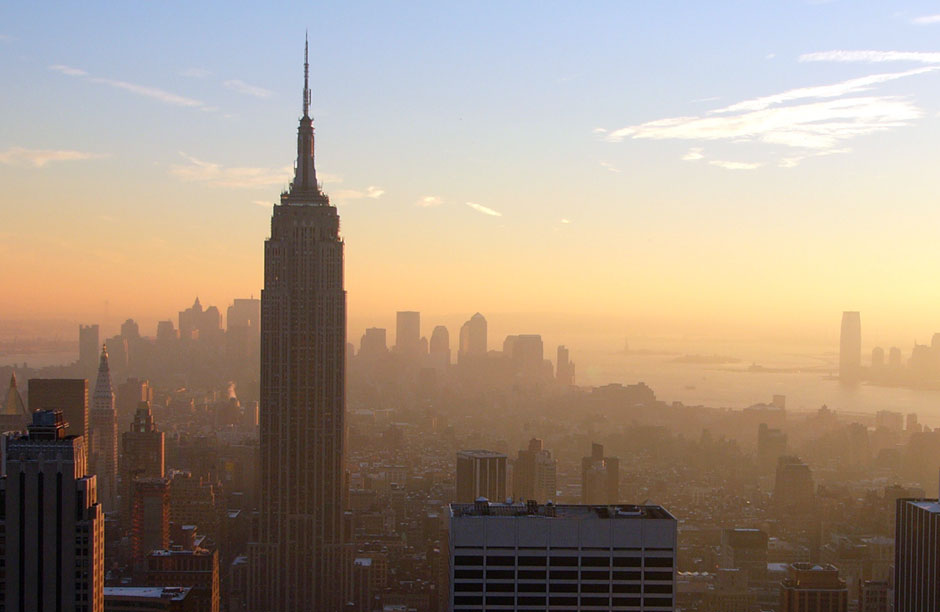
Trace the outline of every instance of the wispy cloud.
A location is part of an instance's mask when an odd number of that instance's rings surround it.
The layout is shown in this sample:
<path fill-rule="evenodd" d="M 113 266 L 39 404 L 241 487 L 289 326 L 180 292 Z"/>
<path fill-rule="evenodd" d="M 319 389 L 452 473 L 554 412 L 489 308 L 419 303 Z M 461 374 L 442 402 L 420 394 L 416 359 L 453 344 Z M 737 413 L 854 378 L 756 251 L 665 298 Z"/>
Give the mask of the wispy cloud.
<path fill-rule="evenodd" d="M 185 164 L 174 164 L 170 166 L 169 171 L 172 176 L 187 182 L 200 182 L 214 187 L 233 188 L 259 188 L 277 185 L 284 185 L 289 182 L 292 171 L 291 165 L 281 168 L 249 167 L 226 167 L 220 164 L 201 160 L 180 151 L 180 156 L 185 160 Z"/>
<path fill-rule="evenodd" d="M 701 115 L 664 118 L 622 128 L 608 133 L 605 140 L 619 142 L 625 139 L 690 140 L 703 142 L 723 140 L 739 143 L 762 143 L 811 150 L 836 149 L 844 141 L 861 136 L 909 125 L 925 113 L 910 100 L 902 97 L 869 95 L 865 96 L 851 95 L 867 91 L 879 84 L 933 71 L 940 67 L 925 67 L 903 72 L 871 75 L 827 85 L 791 89 L 777 94 L 745 100 Z M 693 149 L 683 159 L 694 159 L 699 152 Z"/>
<path fill-rule="evenodd" d="M 18 147 L 13 147 L 0 152 L 0 164 L 26 166 L 41 168 L 52 162 L 86 160 L 108 157 L 107 154 L 70 150 L 57 150 L 29 149 Z"/>
<path fill-rule="evenodd" d="M 565 224 L 570 224 L 571 222 L 570 220 L 566 218 L 562 218 L 561 220 L 560 218 L 560 223 Z"/>
<path fill-rule="evenodd" d="M 799 57 L 799 62 L 826 62 L 861 63 L 910 62 L 928 64 L 940 64 L 940 52 L 925 52 L 866 50 L 831 50 L 804 54 Z M 906 77 L 908 73 L 895 73 Z"/>
<path fill-rule="evenodd" d="M 109 78 L 91 76 L 87 71 L 77 68 L 61 64 L 49 65 L 49 69 L 71 77 L 82 78 L 92 83 L 101 84 L 155 100 L 173 106 L 185 107 L 211 110 L 204 102 L 158 88 Z"/>
<path fill-rule="evenodd" d="M 489 216 L 501 217 L 503 214 L 493 209 L 474 202 L 466 202 L 466 205 L 476 211 Z"/>
<path fill-rule="evenodd" d="M 780 167 L 789 168 L 797 166 L 805 159 L 813 157 L 818 157 L 836 154 L 848 153 L 852 150 L 849 148 L 841 148 L 839 149 L 831 149 L 806 153 L 799 155 L 785 157 L 780 160 L 778 164 Z"/>
<path fill-rule="evenodd" d="M 703 159 L 705 157 L 703 153 L 704 149 L 701 147 L 693 147 L 688 150 L 688 152 L 680 158 L 684 161 L 695 161 Z"/>
<path fill-rule="evenodd" d="M 226 80 L 223 84 L 226 88 L 239 93 L 262 99 L 271 97 L 273 93 L 272 91 L 256 86 L 248 84 L 243 81 L 235 79 L 236 80 Z"/>
<path fill-rule="evenodd" d="M 712 160 L 707 163 L 714 166 L 730 170 L 752 170 L 760 167 L 764 164 L 753 162 L 743 162 L 719 160 Z"/>
<path fill-rule="evenodd" d="M 15 39 L 12 36 L 4 34 L 0 34 L 0 43 L 6 43 L 11 42 Z"/>
<path fill-rule="evenodd" d="M 187 69 L 180 72 L 180 75 L 185 77 L 192 78 L 204 78 L 210 75 L 211 73 L 209 70 L 201 68 L 192 67 Z"/>
<path fill-rule="evenodd" d="M 339 190 L 332 195 L 333 198 L 341 201 L 361 199 L 369 198 L 370 199 L 380 199 L 385 192 L 384 189 L 373 186 L 369 186 L 365 190 L 347 189 Z"/>
<path fill-rule="evenodd" d="M 918 25 L 927 25 L 940 23 L 940 14 L 930 15 L 920 16 L 912 19 L 912 23 Z"/>
<path fill-rule="evenodd" d="M 599 161 L 599 165 L 611 172 L 621 174 L 621 170 L 610 163 L 605 161 Z"/>
<path fill-rule="evenodd" d="M 425 196 L 416 201 L 416 206 L 421 207 L 433 207 L 441 205 L 443 201 L 440 197 L 436 196 Z"/>

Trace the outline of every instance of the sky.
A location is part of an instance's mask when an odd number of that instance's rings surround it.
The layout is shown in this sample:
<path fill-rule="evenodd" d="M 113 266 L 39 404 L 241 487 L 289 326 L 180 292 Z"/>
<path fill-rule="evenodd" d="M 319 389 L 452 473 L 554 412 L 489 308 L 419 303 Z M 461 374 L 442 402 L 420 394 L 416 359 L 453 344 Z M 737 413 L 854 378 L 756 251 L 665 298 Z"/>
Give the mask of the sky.
<path fill-rule="evenodd" d="M 147 335 L 194 300 L 224 308 L 236 297 L 259 296 L 272 205 L 291 177 L 301 105 L 303 36 L 309 30 L 318 173 L 340 213 L 344 238 L 351 341 L 370 325 L 393 327 L 395 310 L 421 310 L 426 335 L 438 321 L 455 327 L 478 310 L 501 332 L 591 336 L 621 347 L 624 338 L 663 337 L 730 338 L 836 346 L 841 310 L 861 310 L 866 344 L 911 345 L 940 330 L 938 170 L 940 155 L 940 5 L 934 2 L 770 2 L 258 3 L 224 2 L 0 3 L 0 267 L 5 278 L 0 321 L 99 322 L 112 329 L 131 316 Z"/>

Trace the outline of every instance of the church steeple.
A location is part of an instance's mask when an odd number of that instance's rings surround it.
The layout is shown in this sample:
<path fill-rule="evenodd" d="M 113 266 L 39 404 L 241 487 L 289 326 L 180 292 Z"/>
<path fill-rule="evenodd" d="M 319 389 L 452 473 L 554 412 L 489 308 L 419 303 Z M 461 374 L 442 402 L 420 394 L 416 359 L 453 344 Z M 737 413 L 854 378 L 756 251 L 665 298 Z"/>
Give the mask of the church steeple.
<path fill-rule="evenodd" d="M 314 151 L 314 136 L 313 121 L 310 115 L 311 92 L 309 86 L 309 62 L 308 57 L 309 43 L 305 37 L 304 69 L 303 112 L 298 130 L 297 159 L 295 170 L 295 175 L 290 188 L 289 199 L 298 203 L 322 203 L 324 196 L 320 190 L 316 175 Z"/>

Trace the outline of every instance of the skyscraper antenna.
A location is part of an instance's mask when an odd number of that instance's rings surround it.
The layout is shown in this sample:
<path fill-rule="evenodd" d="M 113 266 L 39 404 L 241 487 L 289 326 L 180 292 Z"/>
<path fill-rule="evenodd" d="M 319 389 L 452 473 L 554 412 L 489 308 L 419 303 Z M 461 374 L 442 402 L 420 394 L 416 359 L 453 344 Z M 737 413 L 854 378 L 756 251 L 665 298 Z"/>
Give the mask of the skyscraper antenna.
<path fill-rule="evenodd" d="M 311 100 L 311 95 L 309 87 L 309 74 L 308 51 L 308 35 L 305 30 L 305 47 L 304 76 L 303 108 L 303 117 L 309 117 L 309 108 Z"/>

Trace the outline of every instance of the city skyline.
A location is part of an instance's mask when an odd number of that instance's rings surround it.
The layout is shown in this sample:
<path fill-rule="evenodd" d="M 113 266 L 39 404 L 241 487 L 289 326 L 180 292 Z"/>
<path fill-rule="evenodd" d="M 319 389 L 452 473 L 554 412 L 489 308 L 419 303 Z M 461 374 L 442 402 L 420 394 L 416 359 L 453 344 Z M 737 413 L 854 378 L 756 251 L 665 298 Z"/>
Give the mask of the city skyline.
<path fill-rule="evenodd" d="M 586 15 L 558 6 L 415 7 L 397 21 L 384 6 L 318 7 L 292 17 L 310 24 L 314 72 L 313 115 L 329 119 L 319 136 L 327 146 L 321 178 L 343 213 L 345 237 L 356 247 L 348 260 L 351 337 L 394 311 L 412 308 L 428 313 L 513 313 L 538 325 L 563 315 L 580 326 L 613 335 L 678 333 L 814 341 L 822 334 L 836 341 L 831 313 L 857 309 L 886 336 L 915 339 L 938 324 L 932 311 L 940 292 L 924 281 L 937 253 L 928 229 L 936 222 L 929 174 L 936 155 L 926 144 L 938 133 L 938 94 L 935 7 L 806 2 L 757 7 L 688 7 L 668 19 L 654 7 L 599 5 Z M 243 42 L 238 33 L 281 29 L 284 5 L 265 12 L 233 9 L 221 23 L 197 18 L 216 7 L 191 7 L 173 31 L 150 27 L 169 9 L 132 7 L 105 14 L 63 7 L 51 18 L 30 7 L 3 8 L 0 75 L 14 87 L 0 107 L 13 120 L 0 137 L 4 208 L 28 201 L 2 233 L 18 290 L 0 300 L 6 319 L 70 317 L 86 321 L 135 315 L 145 325 L 167 317 L 195 295 L 220 306 L 232 296 L 259 294 L 262 272 L 256 246 L 275 191 L 290 179 L 291 159 L 283 134 L 298 111 L 288 69 L 278 59 L 290 55 L 287 36 L 265 45 Z M 770 117 L 780 131 L 735 134 L 727 128 L 755 118 Z M 88 45 L 105 27 L 115 46 L 136 49 L 123 57 L 104 54 Z M 700 21 L 728 44 L 689 60 L 704 40 Z M 821 107 L 827 114 L 818 132 L 806 126 Z M 357 40 L 356 50 L 339 54 L 343 39 Z M 139 138 L 143 122 L 159 129 Z M 564 33 L 594 31 L 591 39 Z"/>

